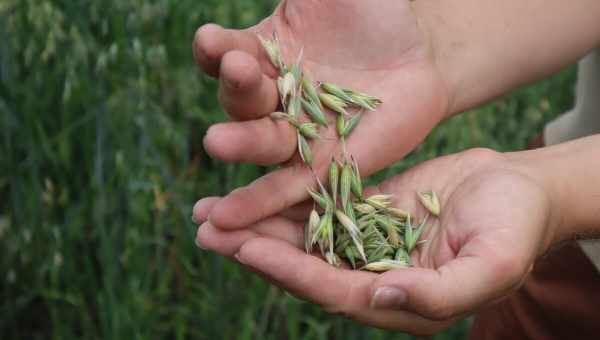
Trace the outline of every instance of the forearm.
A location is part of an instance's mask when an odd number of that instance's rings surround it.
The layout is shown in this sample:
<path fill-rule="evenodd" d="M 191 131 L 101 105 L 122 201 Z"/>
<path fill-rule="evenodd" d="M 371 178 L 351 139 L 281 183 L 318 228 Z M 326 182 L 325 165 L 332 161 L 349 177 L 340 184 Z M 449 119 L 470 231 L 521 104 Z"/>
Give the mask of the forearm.
<path fill-rule="evenodd" d="M 556 225 L 553 238 L 555 242 L 578 238 L 600 238 L 600 134 L 592 136 L 580 139 L 571 142 L 536 150 L 512 153 L 508 154 L 509 158 L 528 175 L 537 180 L 546 190 L 552 203 L 551 213 Z"/>
<path fill-rule="evenodd" d="M 484 0 L 431 1 L 422 0 L 414 2 L 414 8 L 424 28 L 430 36 L 435 59 L 445 79 L 450 95 L 449 115 L 453 115 L 486 102 L 511 90 L 549 75 L 574 62 L 600 43 L 600 1 L 594 0 L 510 0 L 504 1 Z"/>

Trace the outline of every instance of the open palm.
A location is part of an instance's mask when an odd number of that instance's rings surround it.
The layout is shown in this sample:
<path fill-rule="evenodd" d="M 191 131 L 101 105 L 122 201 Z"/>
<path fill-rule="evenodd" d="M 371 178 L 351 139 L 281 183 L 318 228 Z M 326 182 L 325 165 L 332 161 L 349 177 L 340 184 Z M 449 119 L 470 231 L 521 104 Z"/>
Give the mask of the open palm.
<path fill-rule="evenodd" d="M 426 230 L 422 238 L 426 240 L 412 255 L 416 267 L 394 270 L 381 275 L 332 267 L 321 259 L 304 253 L 302 227 L 304 223 L 279 216 L 270 217 L 242 230 L 224 231 L 206 222 L 199 230 L 197 238 L 198 245 L 236 259 L 277 285 L 300 297 L 321 305 L 330 312 L 341 313 L 360 322 L 383 328 L 400 330 L 416 334 L 429 334 L 436 333 L 467 313 L 500 299 L 519 287 L 537 257 L 549 247 L 551 235 L 549 198 L 539 185 L 506 156 L 485 150 L 474 150 L 426 162 L 383 183 L 371 191 L 394 194 L 396 206 L 413 211 L 422 216 L 424 212 L 417 202 L 415 191 L 432 189 L 439 194 L 443 213 Z M 212 205 L 218 204 L 218 199 L 214 198 L 194 214 L 197 219 L 206 220 Z"/>
<path fill-rule="evenodd" d="M 267 38 L 275 31 L 280 37 L 284 57 L 290 63 L 303 48 L 305 70 L 314 80 L 331 82 L 377 96 L 385 102 L 377 111 L 367 113 L 347 142 L 348 152 L 358 160 L 362 173 L 368 175 L 400 159 L 422 141 L 431 128 L 445 116 L 448 99 L 443 80 L 438 72 L 425 34 L 417 21 L 409 1 L 380 1 L 376 3 L 358 0 L 340 0 L 322 1 L 291 0 L 283 1 L 273 14 L 258 25 L 243 31 L 225 30 L 215 25 L 207 25 L 200 29 L 195 40 L 194 51 L 201 68 L 207 73 L 220 78 L 220 99 L 225 109 L 234 121 L 212 126 L 205 139 L 205 147 L 212 156 L 229 162 L 247 162 L 265 165 L 286 163 L 284 167 L 266 175 L 248 186 L 234 191 L 212 208 L 210 218 L 212 223 L 222 228 L 240 228 L 291 207 L 307 198 L 305 188 L 314 184 L 310 171 L 293 157 L 296 149 L 295 131 L 285 122 L 276 122 L 264 117 L 277 109 L 278 97 L 275 82 L 277 74 L 258 42 L 257 33 Z M 332 126 L 323 139 L 314 143 L 313 148 L 315 154 L 314 171 L 322 176 L 331 157 L 339 154 L 341 149 Z"/>

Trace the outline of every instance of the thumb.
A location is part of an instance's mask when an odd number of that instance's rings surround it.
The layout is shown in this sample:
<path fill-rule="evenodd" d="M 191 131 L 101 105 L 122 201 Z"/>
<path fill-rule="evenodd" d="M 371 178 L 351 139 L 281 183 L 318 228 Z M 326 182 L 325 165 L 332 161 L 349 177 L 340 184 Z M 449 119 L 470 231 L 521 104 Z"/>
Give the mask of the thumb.
<path fill-rule="evenodd" d="M 519 265 L 519 259 L 515 256 L 506 254 L 502 256 L 460 256 L 436 269 L 416 268 L 408 268 L 391 271 L 382 275 L 373 283 L 371 291 L 371 307 L 378 309 L 395 309 L 414 312 L 426 318 L 433 320 L 445 320 L 460 316 L 497 299 L 506 295 L 520 285 L 529 265 Z"/>

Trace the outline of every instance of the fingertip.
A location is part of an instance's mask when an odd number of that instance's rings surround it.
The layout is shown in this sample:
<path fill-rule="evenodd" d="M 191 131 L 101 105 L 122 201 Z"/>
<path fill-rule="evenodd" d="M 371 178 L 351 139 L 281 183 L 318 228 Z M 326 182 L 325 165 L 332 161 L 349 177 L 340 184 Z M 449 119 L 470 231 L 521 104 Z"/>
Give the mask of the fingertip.
<path fill-rule="evenodd" d="M 199 226 L 197 230 L 195 239 L 195 243 L 197 247 L 203 250 L 209 250 L 208 243 L 209 245 L 208 238 L 210 231 L 209 229 L 213 226 L 206 222 Z"/>
<path fill-rule="evenodd" d="M 245 136 L 255 134 L 254 131 L 247 131 L 248 127 L 241 127 L 234 123 L 222 123 L 213 125 L 209 128 L 203 142 L 205 150 L 211 157 L 225 162 L 236 163 L 247 159 L 246 155 L 243 151 L 247 149 L 249 141 Z M 255 160 L 251 159 L 252 163 L 259 164 Z"/>
<path fill-rule="evenodd" d="M 227 161 L 227 160 L 223 158 L 223 149 L 227 146 L 228 142 L 226 134 L 227 132 L 226 126 L 222 124 L 217 124 L 210 126 L 203 140 L 203 145 L 205 150 L 211 157 Z"/>
<path fill-rule="evenodd" d="M 235 51 L 242 51 L 253 58 L 257 65 L 264 65 L 267 61 L 264 56 L 264 52 L 255 34 L 247 30 L 236 30 L 226 29 L 214 23 L 210 23 L 202 26 L 196 31 L 192 45 L 192 49 L 195 60 L 202 70 L 207 74 L 213 77 L 218 77 L 220 72 L 223 58 L 228 52 Z M 272 67 L 265 67 L 270 75 Z"/>
<path fill-rule="evenodd" d="M 210 250 L 224 256 L 231 257 L 238 253 L 241 246 L 249 240 L 250 240 L 258 236 L 254 231 L 248 229 L 232 231 L 227 231 L 217 228 L 210 222 L 205 222 L 198 230 L 196 238 L 196 243 L 201 249 Z"/>
<path fill-rule="evenodd" d="M 200 249 L 213 251 L 224 256 L 231 256 L 236 253 L 241 245 L 248 237 L 247 232 L 229 233 L 214 227 L 211 222 L 206 222 L 198 228 L 196 239 L 196 244 Z"/>
<path fill-rule="evenodd" d="M 193 212 L 192 217 L 193 221 L 197 224 L 201 224 L 205 222 L 208 218 L 209 213 L 212 208 L 221 198 L 219 197 L 206 197 L 196 202 L 193 208 Z"/>
<path fill-rule="evenodd" d="M 225 110 L 233 120 L 250 120 L 262 117 L 274 111 L 279 104 L 279 98 L 276 86 L 275 81 L 263 73 L 258 61 L 255 57 L 245 51 L 233 50 L 224 55 L 221 65 L 219 79 L 220 77 L 219 99 Z"/>
<path fill-rule="evenodd" d="M 255 248 L 255 243 L 260 244 L 260 240 L 261 239 L 258 238 L 249 240 L 243 244 L 241 246 L 235 256 L 238 261 L 243 264 L 247 264 L 251 265 L 255 262 L 256 254 Z"/>
<path fill-rule="evenodd" d="M 243 192 L 248 189 L 243 187 L 235 190 L 230 193 L 224 198 L 215 204 L 209 215 L 208 220 L 211 224 L 218 228 L 225 230 L 234 230 L 243 228 L 257 221 L 259 219 L 251 220 L 252 216 L 248 216 L 247 209 L 248 205 L 245 201 L 245 195 Z M 250 221 L 247 224 L 246 221 Z"/>
<path fill-rule="evenodd" d="M 215 59 L 218 55 L 214 54 L 215 48 L 210 47 L 217 47 L 213 44 L 218 40 L 212 39 L 216 35 L 220 35 L 224 28 L 214 23 L 208 23 L 198 28 L 195 34 L 194 41 L 194 45 L 196 52 L 201 52 L 198 54 L 202 54 L 202 57 L 206 57 L 211 59 Z"/>
<path fill-rule="evenodd" d="M 193 53 L 198 64 L 203 71 L 209 75 L 215 77 L 218 75 L 219 71 L 220 60 L 224 52 L 223 47 L 223 41 L 225 40 L 227 31 L 219 25 L 213 23 L 209 23 L 200 27 L 196 32 L 193 43 Z"/>
<path fill-rule="evenodd" d="M 253 56 L 245 52 L 237 50 L 226 52 L 222 59 L 220 73 L 220 78 L 223 82 L 223 85 L 226 86 L 228 91 L 235 92 L 245 92 L 261 86 L 262 76 L 262 71 L 258 62 Z"/>

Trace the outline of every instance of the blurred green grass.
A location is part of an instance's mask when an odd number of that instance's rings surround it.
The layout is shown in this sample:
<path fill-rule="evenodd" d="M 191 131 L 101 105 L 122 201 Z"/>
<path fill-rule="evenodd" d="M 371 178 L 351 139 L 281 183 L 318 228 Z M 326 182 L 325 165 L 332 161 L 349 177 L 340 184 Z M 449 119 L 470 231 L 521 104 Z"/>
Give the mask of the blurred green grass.
<path fill-rule="evenodd" d="M 190 219 L 191 206 L 198 197 L 222 194 L 263 174 L 265 169 L 249 165 L 228 165 L 209 159 L 201 148 L 201 138 L 210 124 L 225 119 L 217 103 L 215 82 L 199 75 L 192 62 L 190 46 L 195 29 L 208 21 L 231 27 L 247 27 L 267 15 L 275 1 L 194 0 L 86 0 L 3 0 L 0 4 L 0 212 L 0 339 L 411 339 L 406 335 L 371 329 L 325 313 L 313 305 L 296 300 L 222 258 L 196 249 L 193 242 L 195 228 Z M 482 108 L 442 123 L 408 158 L 372 177 L 376 182 L 423 160 L 477 146 L 484 146 L 504 151 L 521 149 L 553 117 L 571 107 L 575 74 L 573 67 L 545 81 L 519 91 Z M 467 332 L 464 322 L 433 339 L 462 339 Z"/>

